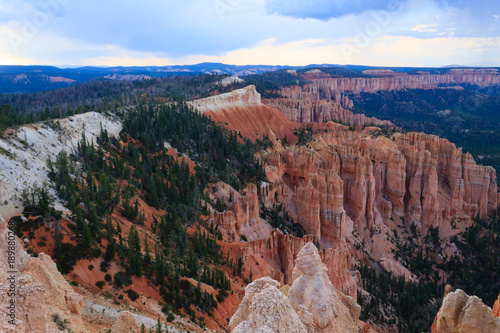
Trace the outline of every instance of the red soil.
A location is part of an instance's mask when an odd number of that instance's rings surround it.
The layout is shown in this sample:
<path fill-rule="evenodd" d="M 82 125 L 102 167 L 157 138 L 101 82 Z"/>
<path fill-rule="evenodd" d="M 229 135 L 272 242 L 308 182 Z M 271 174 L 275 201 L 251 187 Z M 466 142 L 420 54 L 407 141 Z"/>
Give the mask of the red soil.
<path fill-rule="evenodd" d="M 288 142 L 292 144 L 296 142 L 297 138 L 293 133 L 297 125 L 286 117 L 282 111 L 263 105 L 253 105 L 242 107 L 234 107 L 217 111 L 210 111 L 205 114 L 214 121 L 220 122 L 229 129 L 238 131 L 243 136 L 252 140 L 260 138 L 266 133 L 272 141 L 277 138 L 284 139 L 286 137 Z"/>

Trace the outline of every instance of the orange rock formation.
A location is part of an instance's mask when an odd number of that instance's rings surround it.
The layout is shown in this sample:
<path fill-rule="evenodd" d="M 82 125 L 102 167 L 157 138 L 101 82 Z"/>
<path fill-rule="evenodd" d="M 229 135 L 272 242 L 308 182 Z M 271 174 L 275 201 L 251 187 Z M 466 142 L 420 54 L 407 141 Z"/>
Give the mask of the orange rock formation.
<path fill-rule="evenodd" d="M 263 103 L 277 109 L 283 111 L 288 118 L 295 122 L 321 122 L 333 120 L 354 125 L 365 125 L 369 124 L 395 126 L 389 121 L 385 121 L 372 117 L 367 117 L 362 114 L 355 114 L 348 110 L 353 108 L 353 102 L 346 96 L 337 91 L 321 91 L 314 89 L 312 84 L 307 85 L 303 88 L 296 86 L 282 88 L 281 93 L 285 98 L 281 98 L 264 100 Z"/>

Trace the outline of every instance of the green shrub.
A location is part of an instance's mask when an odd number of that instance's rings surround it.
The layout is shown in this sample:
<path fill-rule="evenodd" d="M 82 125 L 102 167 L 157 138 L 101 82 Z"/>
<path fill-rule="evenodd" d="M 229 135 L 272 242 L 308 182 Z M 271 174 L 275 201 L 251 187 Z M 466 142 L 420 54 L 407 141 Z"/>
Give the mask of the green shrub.
<path fill-rule="evenodd" d="M 128 297 L 133 301 L 137 300 L 139 298 L 139 294 L 133 290 L 132 289 L 128 289 L 130 290 L 127 290 Z"/>
<path fill-rule="evenodd" d="M 121 288 L 122 286 L 126 286 L 125 287 L 131 284 L 132 283 L 131 278 L 132 277 L 125 272 L 119 272 L 115 274 L 114 279 L 114 284 L 119 288 Z"/>

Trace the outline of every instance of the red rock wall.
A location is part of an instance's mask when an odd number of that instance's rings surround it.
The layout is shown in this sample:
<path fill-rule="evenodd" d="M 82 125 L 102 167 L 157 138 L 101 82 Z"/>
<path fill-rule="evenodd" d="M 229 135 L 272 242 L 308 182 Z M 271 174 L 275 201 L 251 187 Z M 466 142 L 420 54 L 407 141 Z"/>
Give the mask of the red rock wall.
<path fill-rule="evenodd" d="M 271 178 L 284 181 L 283 199 L 296 215 L 297 221 L 302 224 L 307 232 L 329 245 L 334 244 L 352 234 L 352 222 L 357 228 L 372 227 L 397 216 L 424 226 L 436 227 L 454 219 L 466 219 L 483 218 L 494 215 L 499 204 L 495 170 L 491 167 L 477 165 L 468 153 L 464 153 L 447 140 L 421 133 L 395 134 L 394 140 L 382 137 L 372 138 L 369 134 L 370 129 L 359 131 L 347 131 L 344 127 L 330 123 L 327 127 L 328 133 L 319 133 L 310 148 L 294 146 L 263 156 L 270 166 Z"/>
<path fill-rule="evenodd" d="M 314 237 L 310 236 L 299 238 L 289 235 L 284 235 L 280 230 L 276 229 L 271 231 L 270 239 L 253 241 L 246 244 L 241 253 L 244 261 L 254 254 L 268 253 L 272 258 L 278 259 L 280 265 L 280 269 L 283 274 L 283 284 L 291 284 L 292 280 L 292 273 L 296 257 L 300 250 L 306 243 L 314 241 Z M 351 271 L 350 258 L 350 254 L 345 244 L 336 248 L 330 248 L 319 252 L 323 263 L 327 266 L 328 270 L 327 272 L 330 279 L 335 288 L 342 291 L 345 294 L 357 299 L 357 286 L 361 280 L 358 271 Z"/>
<path fill-rule="evenodd" d="M 470 71 L 464 70 L 453 70 L 448 73 L 443 75 L 410 75 L 368 78 L 324 78 L 312 79 L 313 83 L 304 86 L 304 90 L 313 93 L 321 90 L 323 94 L 333 95 L 337 92 L 351 92 L 355 93 L 366 92 L 374 92 L 382 90 L 422 89 L 430 89 L 435 88 L 440 84 L 457 84 L 466 83 L 475 84 L 481 86 L 486 86 L 494 84 L 500 84 L 500 76 L 496 72 L 492 72 L 477 70 Z"/>

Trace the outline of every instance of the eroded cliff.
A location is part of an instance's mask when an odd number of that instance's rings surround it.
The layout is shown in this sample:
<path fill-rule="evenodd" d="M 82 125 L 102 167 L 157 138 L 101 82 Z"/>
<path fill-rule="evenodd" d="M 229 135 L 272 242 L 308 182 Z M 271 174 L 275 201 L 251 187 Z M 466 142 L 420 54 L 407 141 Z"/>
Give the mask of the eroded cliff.
<path fill-rule="evenodd" d="M 309 242 L 302 246 L 295 260 L 291 287 L 283 288 L 283 292 L 278 290 L 280 283 L 268 277 L 261 278 L 248 285 L 245 291 L 245 296 L 237 311 L 230 321 L 232 332 L 340 332 L 346 333 L 358 332 L 357 323 L 360 313 L 360 308 L 354 299 L 335 289 L 327 275 L 327 267 L 322 263 L 321 258 L 315 245 Z"/>

